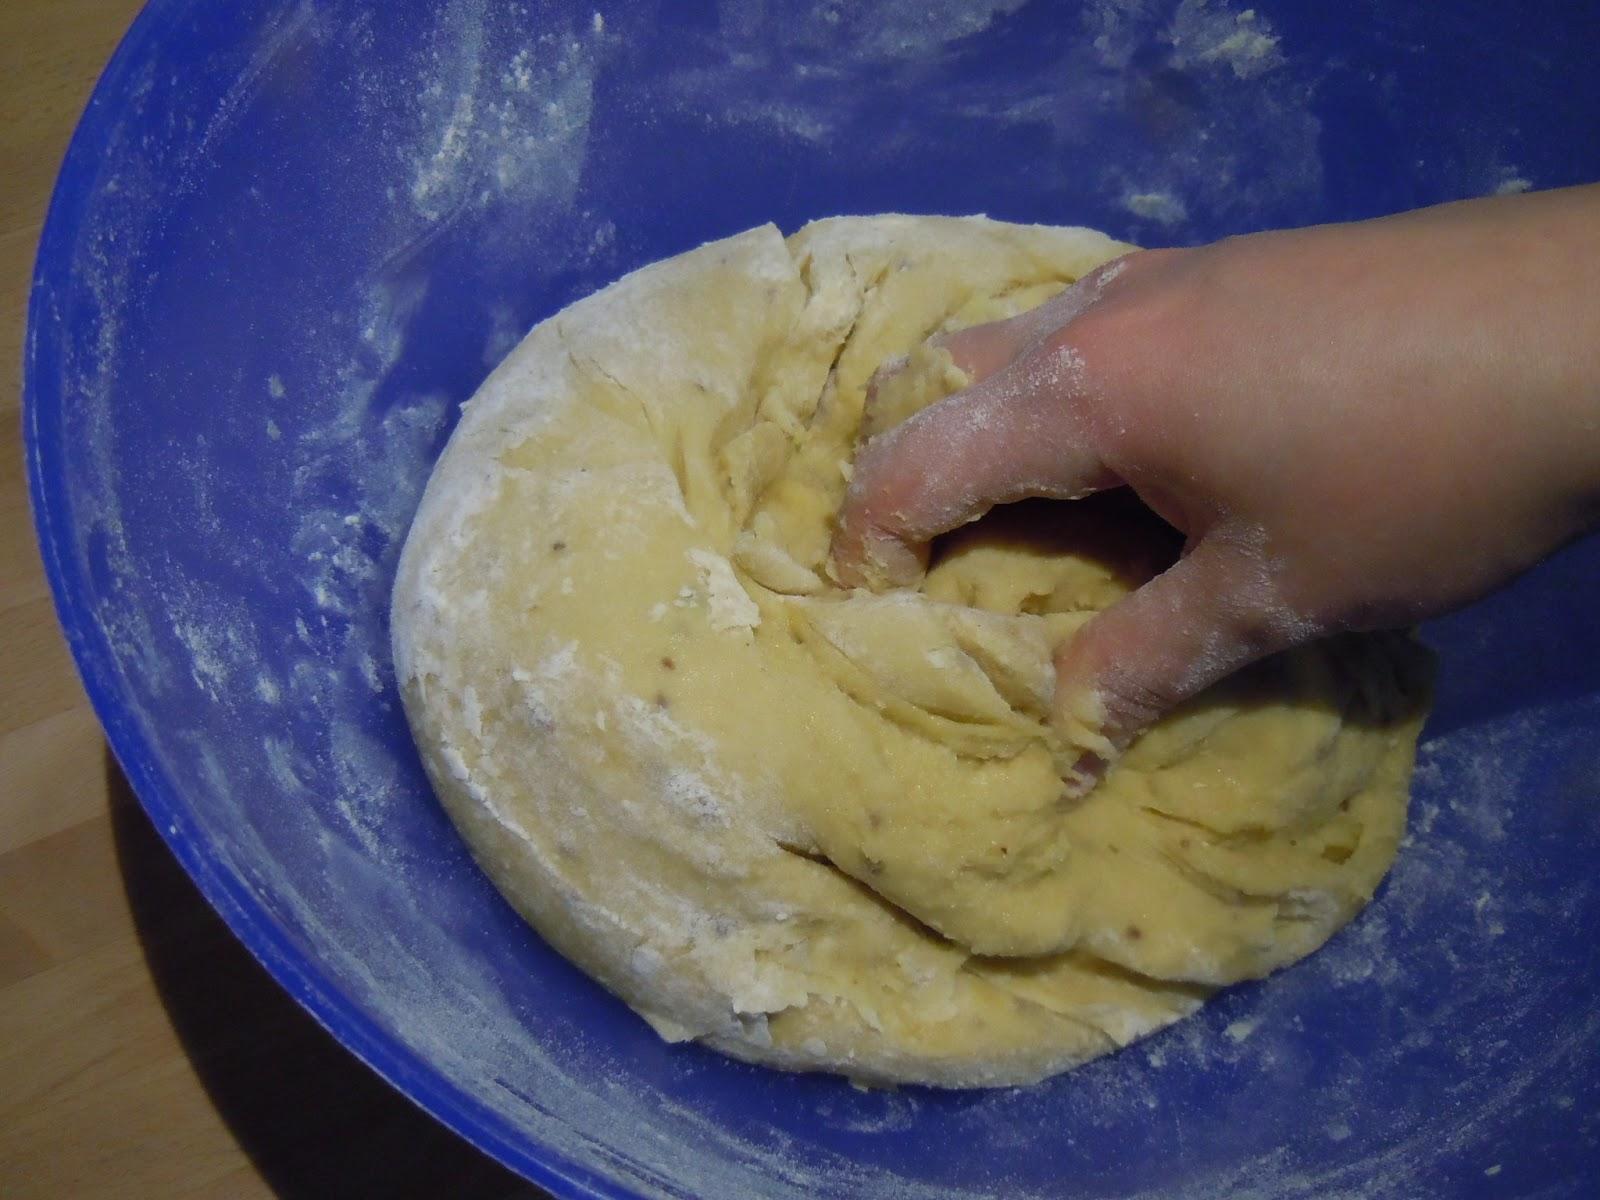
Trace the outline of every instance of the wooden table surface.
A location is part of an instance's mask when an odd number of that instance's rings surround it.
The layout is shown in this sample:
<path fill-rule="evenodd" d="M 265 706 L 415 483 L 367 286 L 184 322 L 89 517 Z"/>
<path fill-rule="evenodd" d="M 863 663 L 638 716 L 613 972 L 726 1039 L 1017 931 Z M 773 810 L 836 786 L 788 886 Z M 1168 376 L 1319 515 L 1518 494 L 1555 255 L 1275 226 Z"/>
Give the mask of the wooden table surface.
<path fill-rule="evenodd" d="M 60 636 L 32 536 L 21 451 L 20 360 L 28 283 L 49 190 L 76 119 L 105 60 L 140 6 L 138 0 L 0 0 L 0 700 L 0 1197 L 162 1197 L 532 1197 L 540 1195 L 425 1116 L 349 1055 L 283 994 L 215 916 L 156 836 L 108 751 Z"/>

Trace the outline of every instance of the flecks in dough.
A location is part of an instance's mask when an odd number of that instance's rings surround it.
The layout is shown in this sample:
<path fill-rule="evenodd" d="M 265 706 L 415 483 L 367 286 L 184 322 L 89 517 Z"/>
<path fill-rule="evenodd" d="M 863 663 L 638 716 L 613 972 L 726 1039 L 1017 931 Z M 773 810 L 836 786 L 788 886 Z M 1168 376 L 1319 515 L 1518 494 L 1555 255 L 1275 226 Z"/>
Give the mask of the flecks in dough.
<path fill-rule="evenodd" d="M 1052 648 L 1172 558 L 1171 534 L 1124 499 L 1014 505 L 939 541 L 915 590 L 841 592 L 825 569 L 833 523 L 858 445 L 966 382 L 930 335 L 1026 310 L 1128 248 L 1089 231 L 1006 225 L 985 220 L 888 217 L 820 221 L 786 240 L 768 226 L 640 271 L 538 326 L 474 397 L 435 472 L 403 556 L 394 602 L 395 656 L 411 723 L 440 796 L 492 877 L 543 935 L 674 1038 L 698 1038 L 747 1059 L 882 1080 L 973 1086 L 1031 1081 L 1104 1053 L 1192 1011 L 1216 986 L 1265 973 L 1313 950 L 1366 902 L 1395 853 L 1426 686 L 1426 655 L 1399 635 L 1339 639 L 1266 661 L 1184 707 L 1141 739 L 1087 800 L 1063 796 L 1060 737 L 1048 720 Z M 873 372 L 902 356 L 907 362 L 867 403 Z"/>

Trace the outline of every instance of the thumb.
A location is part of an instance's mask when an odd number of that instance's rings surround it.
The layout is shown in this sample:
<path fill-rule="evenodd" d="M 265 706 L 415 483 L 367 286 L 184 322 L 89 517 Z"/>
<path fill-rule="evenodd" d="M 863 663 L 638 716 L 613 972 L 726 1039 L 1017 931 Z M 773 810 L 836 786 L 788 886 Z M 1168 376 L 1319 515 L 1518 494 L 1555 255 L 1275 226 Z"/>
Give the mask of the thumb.
<path fill-rule="evenodd" d="M 976 384 L 998 373 L 1022 356 L 1052 331 L 1062 328 L 1085 312 L 1101 299 L 1107 286 L 1123 274 L 1135 255 L 1123 255 L 1092 270 L 1047 301 L 1015 316 L 938 335 L 931 341 L 948 351 L 956 365 Z M 1161 252 L 1141 251 L 1134 254 L 1153 262 L 1160 257 Z"/>
<path fill-rule="evenodd" d="M 1275 601 L 1276 589 L 1259 553 L 1214 535 L 1203 538 L 1176 564 L 1094 618 L 1055 652 L 1054 722 L 1072 760 L 1062 764 L 1070 793 L 1082 795 L 1150 723 L 1222 678 L 1260 658 L 1308 639 L 1317 631 L 1294 619 Z"/>
<path fill-rule="evenodd" d="M 914 581 L 923 567 L 919 551 L 933 537 L 979 517 L 994 505 L 1032 497 L 1078 498 L 1121 482 L 1100 460 L 1076 403 L 1082 390 L 1081 365 L 1069 343 L 1056 346 L 1042 346 L 1000 372 L 938 402 L 871 439 L 856 460 L 854 475 L 838 518 L 831 554 L 837 579 L 849 586 L 902 586 Z"/>

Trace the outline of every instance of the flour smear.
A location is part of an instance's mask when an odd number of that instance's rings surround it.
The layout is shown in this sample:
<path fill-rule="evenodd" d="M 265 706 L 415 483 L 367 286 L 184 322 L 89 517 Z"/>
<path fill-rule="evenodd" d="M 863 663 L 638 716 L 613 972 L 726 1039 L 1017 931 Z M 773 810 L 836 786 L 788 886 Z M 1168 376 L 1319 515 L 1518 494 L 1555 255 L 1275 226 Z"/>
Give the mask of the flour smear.
<path fill-rule="evenodd" d="M 201 105 L 173 82 L 195 68 L 142 44 L 118 66 L 121 94 L 66 285 L 40 291 L 40 308 L 91 330 L 65 352 L 73 552 L 112 663 L 116 732 L 182 800 L 168 835 L 208 864 L 211 888 L 271 935 L 285 980 L 346 1022 L 369 1057 L 393 1040 L 431 1070 L 435 1109 L 653 1196 L 950 1196 L 949 1182 L 923 1176 L 953 1146 L 990 1147 L 998 1161 L 966 1163 L 957 1195 L 1059 1196 L 1064 1162 L 1083 1195 L 1112 1194 L 1100 1135 L 1159 1127 L 1193 1166 L 1183 1185 L 1142 1184 L 1145 1197 L 1401 1197 L 1440 1154 L 1477 1155 L 1508 1114 L 1549 1111 L 1592 1144 L 1592 1095 L 1547 1084 L 1598 1033 L 1593 1020 L 1555 1029 L 1537 1054 L 1450 1033 L 1546 1021 L 1535 984 L 1569 910 L 1594 901 L 1581 887 L 1507 889 L 1497 859 L 1528 818 L 1507 804 L 1562 730 L 1593 728 L 1594 711 L 1544 710 L 1455 730 L 1423 748 L 1411 840 L 1374 907 L 1319 955 L 1138 1047 L 1038 1089 L 967 1096 L 860 1092 L 830 1081 L 782 1079 L 658 1042 L 507 920 L 420 783 L 391 682 L 387 595 L 400 543 L 456 407 L 537 315 L 528 291 L 554 304 L 640 259 L 686 248 L 654 225 L 658 192 L 691 187 L 716 220 L 746 221 L 741 197 L 654 164 L 643 180 L 631 163 L 683 129 L 735 143 L 763 171 L 845 160 L 867 183 L 911 166 L 936 131 L 1018 147 L 1018 174 L 985 181 L 1003 205 L 1011 187 L 1083 202 L 1121 234 L 1153 241 L 1319 210 L 1324 184 L 1311 69 L 1269 12 L 1214 0 L 1095 0 L 1017 46 L 1005 41 L 1041 10 L 1017 0 L 798 5 L 724 0 L 657 27 L 639 5 L 560 6 L 463 0 L 405 11 L 402 31 L 373 5 L 307 1 L 217 17 L 254 23 L 248 44 L 217 50 L 206 75 L 233 81 Z M 1213 1163 L 1189 1131 L 1250 1129 L 1205 1104 L 1274 1094 L 1283 1078 L 1303 1080 L 1304 1128 Z M 1374 1087 L 1458 1055 L 1457 1092 L 1374 1155 Z M 1333 1044 L 1334 1080 L 1312 1079 L 1304 1018 L 1330 991 L 1377 1036 L 1364 1055 Z M 1533 184 L 1500 139 L 1488 139 L 1471 187 L 1511 193 Z M 359 257 L 361 270 L 322 274 L 295 249 L 294 229 Z M 1147 150 L 1097 154 L 1104 129 L 1148 128 Z M 238 362 L 191 354 L 180 326 L 229 346 Z M 1008 72 L 962 70 L 979 47 L 1016 56 Z M 142 398 L 170 424 L 160 445 L 139 440 Z M 770 198 L 823 217 L 799 176 Z M 484 268 L 502 258 L 528 273 L 520 291 Z M 1426 974 L 1458 982 L 1443 999 L 1409 982 Z M 264 139 L 283 157 L 262 161 L 239 150 Z M 481 298 L 450 283 L 482 271 Z"/>

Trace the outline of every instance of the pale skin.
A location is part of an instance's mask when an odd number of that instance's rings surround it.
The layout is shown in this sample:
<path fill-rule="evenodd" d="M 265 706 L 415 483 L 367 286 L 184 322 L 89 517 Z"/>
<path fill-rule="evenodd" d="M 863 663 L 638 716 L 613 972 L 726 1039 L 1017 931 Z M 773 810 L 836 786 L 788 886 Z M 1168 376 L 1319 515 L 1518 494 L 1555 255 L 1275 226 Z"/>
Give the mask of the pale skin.
<path fill-rule="evenodd" d="M 930 539 L 1008 501 L 1040 496 L 1070 499 L 1125 485 L 1188 539 L 1180 561 L 1095 619 L 1055 654 L 1057 722 L 1092 728 L 1112 750 L 1085 757 L 1086 781 L 1154 719 L 1222 677 L 1263 656 L 1333 632 L 1405 626 L 1476 599 L 1600 522 L 1600 184 L 1519 196 L 1461 202 L 1366 222 L 1244 236 L 1193 249 L 1141 251 L 1107 266 L 1032 313 L 948 335 L 941 342 L 974 383 L 870 442 L 859 456 L 834 543 L 834 570 L 843 583 L 878 587 L 915 583 Z"/>

